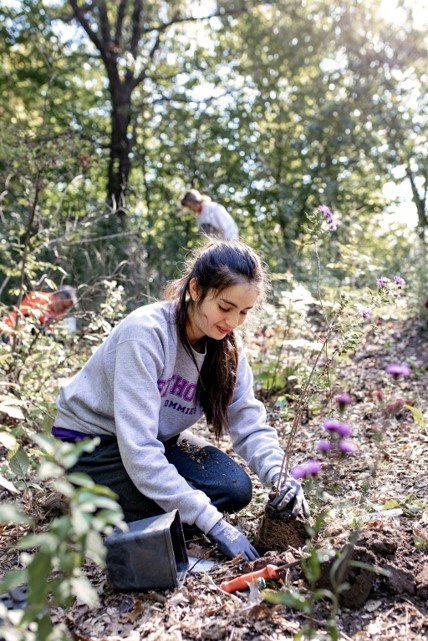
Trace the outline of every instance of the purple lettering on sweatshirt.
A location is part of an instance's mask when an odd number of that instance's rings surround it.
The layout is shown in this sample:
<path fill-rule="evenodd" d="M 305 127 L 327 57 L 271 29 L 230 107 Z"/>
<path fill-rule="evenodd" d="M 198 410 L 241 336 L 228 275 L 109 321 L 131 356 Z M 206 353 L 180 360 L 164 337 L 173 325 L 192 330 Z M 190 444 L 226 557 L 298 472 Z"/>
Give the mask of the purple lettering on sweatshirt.
<path fill-rule="evenodd" d="M 168 389 L 170 384 L 173 377 L 172 378 L 166 379 L 158 379 L 157 384 L 161 397 L 165 397 L 168 392 Z"/>
<path fill-rule="evenodd" d="M 186 388 L 183 395 L 183 400 L 187 401 L 191 401 L 194 400 L 196 392 L 196 385 L 191 383 L 189 383 Z"/>
<path fill-rule="evenodd" d="M 196 384 L 190 382 L 184 378 L 176 374 L 168 379 L 158 379 L 157 386 L 161 397 L 165 397 L 168 393 L 183 399 L 188 402 L 190 402 L 194 400 L 196 393 Z"/>
<path fill-rule="evenodd" d="M 170 391 L 170 393 L 181 398 L 182 398 L 183 394 L 185 388 L 188 383 L 189 382 L 185 379 L 177 375 L 176 378 L 175 382 L 173 386 Z"/>

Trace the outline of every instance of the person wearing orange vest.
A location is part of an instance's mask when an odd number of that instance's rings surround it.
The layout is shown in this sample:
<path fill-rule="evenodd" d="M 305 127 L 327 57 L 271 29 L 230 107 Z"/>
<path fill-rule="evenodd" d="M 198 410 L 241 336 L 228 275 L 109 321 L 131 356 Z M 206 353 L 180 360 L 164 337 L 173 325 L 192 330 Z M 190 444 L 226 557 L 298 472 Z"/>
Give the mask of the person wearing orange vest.
<path fill-rule="evenodd" d="M 13 334 L 16 328 L 22 320 L 30 319 L 34 324 L 39 325 L 41 329 L 46 329 L 52 323 L 62 319 L 65 315 L 75 304 L 77 300 L 74 288 L 69 286 L 63 286 L 55 292 L 33 291 L 25 295 L 19 307 L 11 311 L 0 320 L 0 331 L 6 335 Z"/>

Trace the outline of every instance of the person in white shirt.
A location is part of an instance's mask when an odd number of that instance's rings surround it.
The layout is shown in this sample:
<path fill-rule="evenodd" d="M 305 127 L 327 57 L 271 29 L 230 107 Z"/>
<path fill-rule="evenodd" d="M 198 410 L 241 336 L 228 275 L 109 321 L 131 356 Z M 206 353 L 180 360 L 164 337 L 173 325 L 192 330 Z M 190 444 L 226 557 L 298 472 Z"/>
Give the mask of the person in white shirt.
<path fill-rule="evenodd" d="M 239 240 L 239 234 L 237 225 L 231 216 L 221 204 L 212 201 L 208 196 L 202 194 L 194 188 L 185 193 L 181 201 L 181 205 L 193 211 L 197 216 L 198 228 L 199 232 L 219 239 L 230 240 Z"/>

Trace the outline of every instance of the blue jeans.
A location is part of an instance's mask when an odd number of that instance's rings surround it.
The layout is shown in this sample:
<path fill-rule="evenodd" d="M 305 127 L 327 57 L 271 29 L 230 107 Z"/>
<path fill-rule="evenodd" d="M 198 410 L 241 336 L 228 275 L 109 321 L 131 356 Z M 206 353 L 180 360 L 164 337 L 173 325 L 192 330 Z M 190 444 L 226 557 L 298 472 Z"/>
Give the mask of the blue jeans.
<path fill-rule="evenodd" d="M 174 465 L 179 473 L 193 488 L 203 491 L 211 500 L 212 504 L 222 512 L 234 513 L 240 510 L 250 502 L 252 495 L 252 486 L 250 478 L 243 469 L 228 456 L 216 447 L 209 445 L 201 447 L 192 443 L 191 438 L 177 442 L 176 438 L 165 443 L 165 456 L 169 463 Z M 117 494 L 119 503 L 124 513 L 125 521 L 129 522 L 164 513 L 164 510 L 151 499 L 143 495 L 134 484 L 125 469 L 120 454 L 116 438 L 112 436 L 100 436 L 101 442 L 92 453 L 83 453 L 72 470 L 86 473 L 98 484 L 107 486 Z"/>

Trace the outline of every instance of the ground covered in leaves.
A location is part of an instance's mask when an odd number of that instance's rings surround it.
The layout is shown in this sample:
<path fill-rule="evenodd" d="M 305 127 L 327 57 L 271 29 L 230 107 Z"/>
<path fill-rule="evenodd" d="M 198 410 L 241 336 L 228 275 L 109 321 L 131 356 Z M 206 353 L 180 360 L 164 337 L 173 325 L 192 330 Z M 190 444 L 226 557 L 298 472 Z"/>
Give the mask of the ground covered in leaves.
<path fill-rule="evenodd" d="M 428 542 L 427 484 L 428 431 L 421 418 L 428 410 L 426 365 L 428 361 L 427 331 L 422 321 L 411 320 L 385 322 L 379 332 L 370 332 L 351 358 L 340 362 L 331 389 L 320 393 L 322 401 L 316 410 L 309 404 L 298 432 L 293 454 L 293 464 L 317 456 L 316 443 L 322 436 L 322 422 L 333 410 L 329 399 L 340 391 L 347 391 L 354 399 L 345 420 L 353 425 L 357 453 L 332 466 L 325 462 L 325 482 L 329 481 L 332 507 L 320 541 L 324 547 L 344 548 L 358 518 L 360 523 L 356 543 L 352 550 L 353 558 L 374 568 L 389 571 L 387 575 L 368 571 L 364 565 L 351 568 L 345 578 L 351 589 L 342 596 L 337 622 L 341 638 L 354 640 L 427 639 L 428 564 L 426 558 Z M 263 600 L 256 584 L 250 590 L 229 594 L 219 588 L 222 581 L 270 563 L 286 566 L 276 588 L 293 587 L 305 594 L 308 588 L 298 562 L 305 550 L 294 546 L 281 553 L 270 551 L 252 565 L 237 559 L 225 562 L 201 536 L 189 542 L 189 554 L 219 561 L 212 569 L 198 571 L 197 564 L 177 589 L 118 595 L 110 588 L 104 571 L 88 565 L 88 574 L 100 597 L 100 608 L 91 608 L 78 602 L 66 611 L 57 608 L 53 613 L 56 620 L 65 622 L 76 641 L 135 641 L 234 640 L 251 641 L 291 639 L 308 621 L 308 616 L 284 605 L 272 605 Z M 232 517 L 231 522 L 241 527 L 249 537 L 254 537 L 267 499 L 267 491 L 254 479 L 254 500 L 244 511 Z M 14 565 L 18 560 L 8 545 L 19 537 L 18 526 L 9 525 L 0 530 L 2 572 Z M 282 443 L 286 442 L 289 425 L 281 409 L 267 398 L 270 422 L 276 426 Z M 330 609 L 328 602 L 320 601 L 312 614 L 312 625 L 319 630 L 317 639 L 328 638 L 323 631 Z M 390 362 L 409 363 L 413 375 L 395 382 L 384 372 Z M 326 564 L 318 585 L 328 587 L 328 568 Z M 226 439 L 221 446 L 231 453 Z M 263 351 L 265 338 L 257 342 Z"/>

